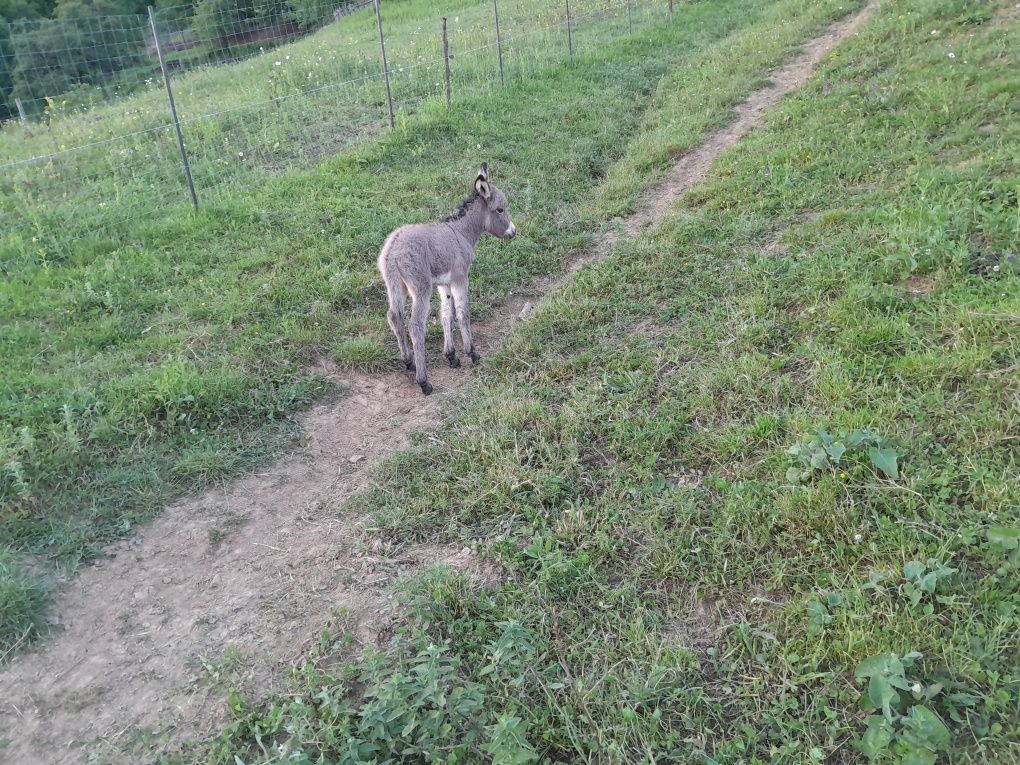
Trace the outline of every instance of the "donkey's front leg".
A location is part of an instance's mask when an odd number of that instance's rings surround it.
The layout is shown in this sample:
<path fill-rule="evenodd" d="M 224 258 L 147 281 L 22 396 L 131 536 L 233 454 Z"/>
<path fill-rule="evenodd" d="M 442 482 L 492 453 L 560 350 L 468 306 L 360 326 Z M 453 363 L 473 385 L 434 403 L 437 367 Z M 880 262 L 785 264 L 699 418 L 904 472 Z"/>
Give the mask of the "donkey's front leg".
<path fill-rule="evenodd" d="M 432 394 L 433 388 L 428 379 L 426 366 L 425 341 L 427 322 L 430 309 L 431 295 L 431 284 L 412 295 L 413 303 L 411 312 L 410 329 L 410 334 L 413 347 L 413 355 L 417 381 L 425 395 Z"/>
<path fill-rule="evenodd" d="M 471 332 L 467 283 L 466 278 L 463 283 L 452 283 L 451 288 L 456 306 L 457 318 L 461 332 L 464 354 L 470 357 L 474 364 L 479 364 L 481 359 L 475 348 Z"/>
<path fill-rule="evenodd" d="M 456 356 L 452 333 L 452 329 L 454 309 L 452 293 L 448 285 L 437 285 L 440 299 L 440 313 L 443 332 L 443 353 L 451 367 L 456 368 L 461 366 L 460 360 Z"/>

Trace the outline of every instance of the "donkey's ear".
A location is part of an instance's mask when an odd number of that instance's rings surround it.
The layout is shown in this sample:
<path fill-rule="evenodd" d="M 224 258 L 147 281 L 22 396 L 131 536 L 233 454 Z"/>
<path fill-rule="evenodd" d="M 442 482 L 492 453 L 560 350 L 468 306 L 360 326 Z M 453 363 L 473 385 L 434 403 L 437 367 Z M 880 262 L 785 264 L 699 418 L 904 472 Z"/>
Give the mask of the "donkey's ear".
<path fill-rule="evenodd" d="M 481 197 L 487 200 L 491 194 L 491 189 L 488 180 L 488 168 L 487 163 L 482 163 L 475 181 L 474 187 L 475 189 Z"/>

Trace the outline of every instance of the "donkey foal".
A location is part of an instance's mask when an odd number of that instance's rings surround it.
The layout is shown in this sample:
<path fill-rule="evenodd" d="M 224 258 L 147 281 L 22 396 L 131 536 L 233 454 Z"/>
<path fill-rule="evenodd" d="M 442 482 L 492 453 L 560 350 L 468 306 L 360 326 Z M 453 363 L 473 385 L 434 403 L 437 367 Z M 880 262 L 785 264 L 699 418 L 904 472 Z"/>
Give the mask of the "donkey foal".
<path fill-rule="evenodd" d="M 490 183 L 487 163 L 482 163 L 476 178 L 473 190 L 454 214 L 437 223 L 401 226 L 388 236 L 379 255 L 378 266 L 388 290 L 388 322 L 397 340 L 402 358 L 408 369 L 416 370 L 416 380 L 426 396 L 434 390 L 428 380 L 424 344 L 433 287 L 438 288 L 441 301 L 441 320 L 444 338 L 443 352 L 451 367 L 459 367 L 452 335 L 453 313 L 456 308 L 464 352 L 476 365 L 481 360 L 472 341 L 468 301 L 468 274 L 475 256 L 474 247 L 482 234 L 487 233 L 509 241 L 516 235 L 516 229 L 507 212 L 507 200 L 502 191 Z M 412 299 L 409 342 L 404 319 L 405 300 L 409 294 Z"/>

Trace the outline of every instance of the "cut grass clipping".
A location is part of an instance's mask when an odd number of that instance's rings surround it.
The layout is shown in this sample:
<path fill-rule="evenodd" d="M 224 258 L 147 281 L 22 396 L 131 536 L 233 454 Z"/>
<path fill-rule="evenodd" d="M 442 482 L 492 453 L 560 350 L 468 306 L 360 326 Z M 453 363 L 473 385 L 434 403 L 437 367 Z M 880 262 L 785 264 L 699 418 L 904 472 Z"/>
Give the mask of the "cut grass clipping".
<path fill-rule="evenodd" d="M 377 762 L 401 759 L 442 762 L 759 762 L 1006 763 L 1018 760 L 1020 493 L 1016 459 L 1020 294 L 1017 269 L 1020 134 L 1015 113 L 1020 32 L 1011 4 L 977 6 L 962 0 L 889 0 L 862 33 L 836 51 L 809 85 L 717 164 L 708 183 L 689 194 L 657 233 L 622 246 L 524 322 L 488 368 L 484 389 L 441 433 L 387 463 L 381 485 L 350 509 L 374 513 L 378 532 L 395 544 L 428 540 L 470 545 L 501 567 L 505 580 L 488 588 L 441 569 L 405 584 L 391 642 L 351 664 L 330 661 L 330 634 L 293 674 L 291 691 L 262 705 L 231 695 L 232 723 L 210 747 L 213 762 Z M 630 152 L 653 153 L 673 139 L 668 129 L 636 137 L 621 162 L 640 169 Z M 655 108 L 669 114 L 684 89 L 662 89 Z"/>

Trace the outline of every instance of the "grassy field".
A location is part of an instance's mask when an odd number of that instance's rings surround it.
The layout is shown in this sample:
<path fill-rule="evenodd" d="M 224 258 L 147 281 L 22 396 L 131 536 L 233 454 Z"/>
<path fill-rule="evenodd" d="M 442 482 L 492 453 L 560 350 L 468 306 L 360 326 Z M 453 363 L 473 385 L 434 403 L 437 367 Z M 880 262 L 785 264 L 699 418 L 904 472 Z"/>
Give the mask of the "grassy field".
<path fill-rule="evenodd" d="M 137 224 L 190 205 L 160 72 L 153 70 L 131 95 L 92 107 L 55 94 L 42 122 L 7 122 L 0 131 L 0 270 L 61 260 L 82 247 L 113 246 L 131 236 Z M 259 183 L 266 171 L 310 167 L 367 137 L 381 134 L 388 122 L 375 15 L 365 9 L 304 38 L 231 65 L 207 66 L 173 73 L 172 80 L 195 183 L 202 203 L 236 191 L 236 186 Z M 448 15 L 453 89 L 458 97 L 499 88 L 498 62 L 491 5 L 449 0 L 439 3 L 383 3 L 395 109 L 406 117 L 443 96 L 443 69 L 439 18 Z M 526 79 L 567 60 L 567 44 L 561 8 L 532 0 L 506 0 L 501 7 L 504 67 L 509 81 Z M 650 0 L 633 0 L 629 21 L 624 0 L 574 0 L 574 35 L 578 56 L 634 32 L 651 30 L 665 21 L 664 7 Z"/>
<path fill-rule="evenodd" d="M 317 651 L 293 671 L 293 691 L 263 707 L 230 697 L 235 721 L 212 746 L 212 762 L 492 762 L 902 763 L 1010 763 L 1020 759 L 1020 611 L 1019 374 L 1020 127 L 1016 119 L 1020 18 L 1012 3 L 975 4 L 961 0 L 889 0 L 861 34 L 835 52 L 810 84 L 718 162 L 708 183 L 688 194 L 659 231 L 626 244 L 539 309 L 487 368 L 484 387 L 443 430 L 388 462 L 377 489 L 357 500 L 349 512 L 371 512 L 388 542 L 436 540 L 472 546 L 504 571 L 503 583 L 484 589 L 442 569 L 405 584 L 396 635 L 385 648 L 351 660 L 346 636 L 323 634 Z M 645 161 L 691 141 L 686 124 L 667 121 L 691 94 L 682 84 L 715 76 L 713 67 L 671 69 L 602 191 L 582 201 L 583 210 L 626 209 L 639 179 L 661 173 Z"/>
<path fill-rule="evenodd" d="M 392 364 L 383 295 L 373 264 L 381 241 L 399 223 L 444 215 L 458 203 L 478 162 L 487 159 L 510 196 L 521 234 L 509 248 L 485 245 L 472 277 L 473 309 L 480 317 L 532 277 L 557 271 L 587 240 L 593 213 L 580 214 L 601 197 L 595 189 L 641 128 L 644 110 L 690 85 L 727 94 L 696 106 L 705 127 L 722 121 L 727 110 L 796 45 L 841 11 L 837 2 L 727 0 L 684 7 L 683 23 L 661 24 L 578 57 L 573 66 L 558 64 L 509 84 L 505 94 L 461 96 L 450 111 L 435 101 L 388 133 L 308 171 L 263 173 L 260 183 L 205 204 L 196 215 L 185 208 L 133 222 L 121 240 L 105 242 L 83 236 L 60 258 L 43 257 L 7 271 L 0 286 L 3 384 L 0 396 L 0 540 L 0 637 L 6 646 L 37 633 L 53 572 L 69 569 L 159 510 L 172 497 L 250 469 L 286 445 L 295 431 L 288 415 L 331 389 L 327 381 L 305 371 L 311 361 L 328 354 L 343 364 L 371 367 Z M 733 48 L 748 51 L 739 68 L 713 63 L 731 61 Z M 93 211 L 86 205 L 79 214 L 85 228 Z M 68 222 L 58 235 L 75 233 Z"/>

